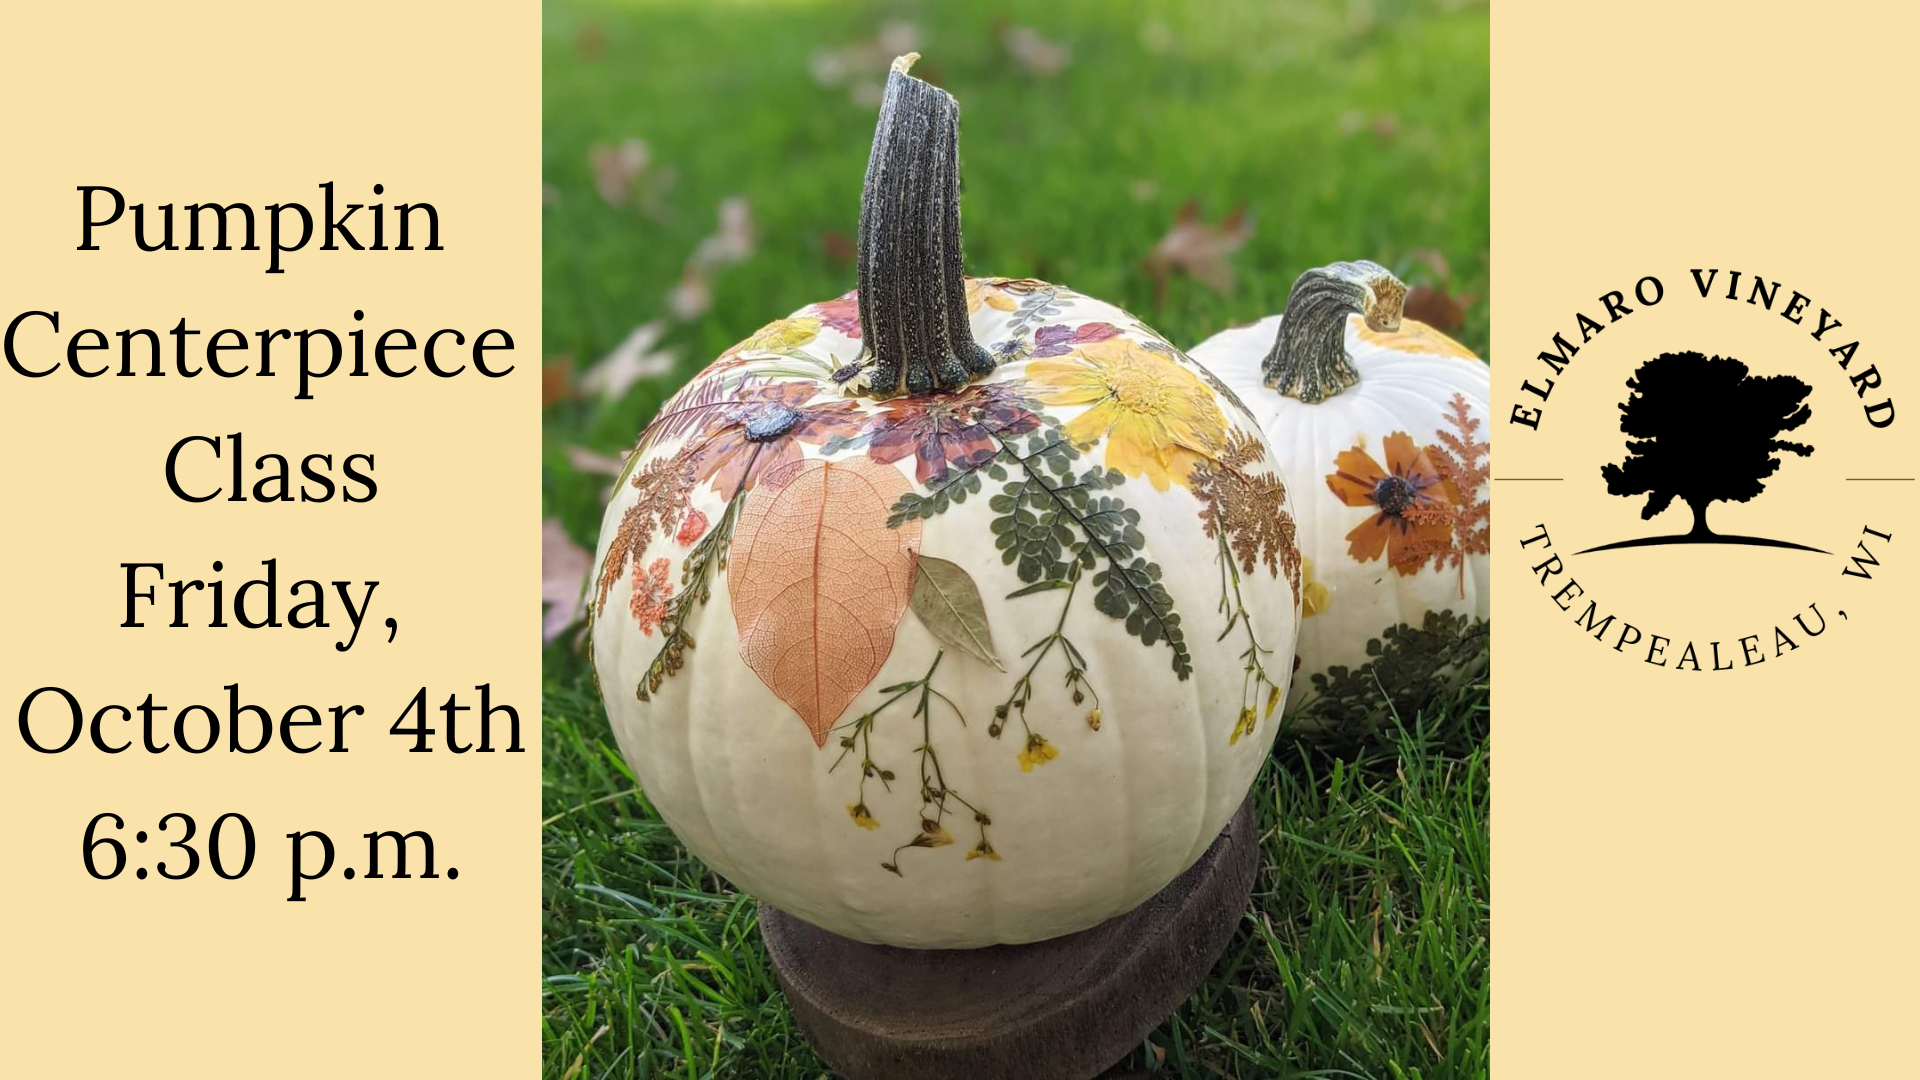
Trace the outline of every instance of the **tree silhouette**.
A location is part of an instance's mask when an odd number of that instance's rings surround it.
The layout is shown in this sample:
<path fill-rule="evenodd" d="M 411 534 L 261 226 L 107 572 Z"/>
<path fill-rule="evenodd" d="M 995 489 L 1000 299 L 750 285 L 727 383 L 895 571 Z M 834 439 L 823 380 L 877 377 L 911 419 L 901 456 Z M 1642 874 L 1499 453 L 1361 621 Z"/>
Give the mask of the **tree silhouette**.
<path fill-rule="evenodd" d="M 1620 496 L 1649 495 L 1640 517 L 1651 520 L 1679 498 L 1693 510 L 1693 527 L 1686 535 L 1657 538 L 1654 542 L 1745 542 L 1800 547 L 1782 542 L 1723 536 L 1709 530 L 1705 514 L 1710 503 L 1725 500 L 1747 502 L 1765 490 L 1763 481 L 1779 469 L 1781 450 L 1809 457 L 1813 446 L 1777 439 L 1779 434 L 1799 428 L 1810 419 L 1810 407 L 1801 403 L 1812 388 L 1793 376 L 1754 377 L 1742 361 L 1690 351 L 1662 354 L 1642 364 L 1626 384 L 1633 392 L 1621 406 L 1621 431 L 1632 438 L 1625 444 L 1630 455 L 1621 463 L 1601 467 L 1609 493 Z"/>

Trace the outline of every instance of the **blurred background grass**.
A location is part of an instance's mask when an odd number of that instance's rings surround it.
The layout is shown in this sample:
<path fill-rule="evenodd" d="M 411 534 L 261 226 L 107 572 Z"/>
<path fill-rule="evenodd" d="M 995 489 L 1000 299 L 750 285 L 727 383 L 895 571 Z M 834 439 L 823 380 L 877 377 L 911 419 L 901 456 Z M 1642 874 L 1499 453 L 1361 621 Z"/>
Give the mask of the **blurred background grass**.
<path fill-rule="evenodd" d="M 1130 308 L 1178 344 L 1278 311 L 1300 270 L 1339 259 L 1372 258 L 1461 302 L 1456 336 L 1484 355 L 1487 339 L 1489 16 L 1485 6 L 1427 0 L 1141 3 L 1124 0 L 887 4 L 798 2 L 549 0 L 544 10 L 544 345 L 548 360 L 544 486 L 545 514 L 590 552 L 607 483 L 591 459 L 621 456 L 661 401 L 719 352 L 767 322 L 854 286 L 850 244 L 883 66 L 903 44 L 924 54 L 915 71 L 961 100 L 966 262 L 970 273 L 1042 277 Z M 1337 749 L 1283 745 L 1256 790 L 1268 863 L 1249 922 L 1206 988 L 1135 1053 L 1131 1066 L 1183 1076 L 1443 1077 L 1486 1072 L 1486 700 L 1484 687 L 1368 744 Z M 750 905 L 681 850 L 620 764 L 585 665 L 566 636 L 547 650 L 543 1044 L 548 1076 L 823 1076 L 824 1070 L 788 1020 L 760 953 Z M 1145 262 L 1190 201 L 1206 223 L 1244 207 L 1252 232 L 1228 257 L 1236 281 L 1223 293 L 1176 269 L 1163 283 Z M 641 327 L 645 356 L 611 381 L 589 372 Z M 718 224 L 726 200 L 744 200 L 751 232 Z"/>

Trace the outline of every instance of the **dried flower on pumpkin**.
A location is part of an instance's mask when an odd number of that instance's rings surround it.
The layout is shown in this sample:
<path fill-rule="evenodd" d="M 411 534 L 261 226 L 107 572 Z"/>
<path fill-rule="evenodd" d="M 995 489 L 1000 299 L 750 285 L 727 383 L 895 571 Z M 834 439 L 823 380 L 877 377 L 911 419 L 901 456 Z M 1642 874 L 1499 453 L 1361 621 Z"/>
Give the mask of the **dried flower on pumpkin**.
<path fill-rule="evenodd" d="M 1406 432 L 1393 432 L 1383 440 L 1387 463 L 1383 469 L 1359 444 L 1336 455 L 1334 472 L 1326 476 L 1327 487 L 1347 506 L 1372 508 L 1375 512 L 1346 534 L 1351 557 L 1362 563 L 1386 556 L 1388 564 L 1403 576 L 1414 574 L 1434 547 L 1448 545 L 1452 531 L 1445 509 L 1459 500 L 1456 486 L 1440 473 L 1425 450 L 1417 446 Z"/>
<path fill-rule="evenodd" d="M 982 839 L 974 848 L 969 851 L 965 858 L 969 861 L 983 857 L 993 861 L 1001 861 L 1001 857 L 986 839 Z"/>
<path fill-rule="evenodd" d="M 1024 749 L 1019 753 L 1018 758 L 1023 772 L 1031 772 L 1035 766 L 1042 765 L 1058 757 L 1058 750 L 1042 736 L 1030 733 L 1027 738 Z"/>
<path fill-rule="evenodd" d="M 1403 317 L 1399 330 L 1388 332 L 1375 331 L 1359 322 L 1357 336 L 1367 343 L 1403 352 L 1456 358 L 1477 361 L 1478 357 L 1470 350 L 1432 325 L 1412 317 Z M 1421 288 L 1416 288 L 1407 296 L 1406 305 L 1411 308 Z"/>
<path fill-rule="evenodd" d="M 1302 556 L 1301 561 L 1302 576 L 1301 601 L 1303 618 L 1314 616 L 1322 613 L 1327 610 L 1331 602 L 1331 593 L 1326 585 L 1316 580 L 1312 559 Z"/>
<path fill-rule="evenodd" d="M 1469 555 L 1488 553 L 1490 537 L 1490 503 L 1479 500 L 1478 491 L 1490 478 L 1490 444 L 1475 437 L 1482 421 L 1472 415 L 1465 395 L 1455 392 L 1445 418 L 1454 430 L 1437 429 L 1435 442 L 1424 449 L 1438 473 L 1447 480 L 1453 492 L 1453 500 L 1429 514 L 1436 519 L 1445 518 L 1450 530 L 1441 542 L 1424 541 L 1413 546 L 1408 556 L 1417 565 L 1430 558 L 1435 570 L 1456 569 L 1460 597 L 1465 598 L 1466 562 Z"/>
<path fill-rule="evenodd" d="M 1213 538 L 1225 533 L 1244 573 L 1251 573 L 1257 561 L 1264 561 L 1270 572 L 1278 576 L 1283 570 L 1298 599 L 1300 584 L 1300 554 L 1297 546 L 1295 522 L 1285 508 L 1286 485 L 1274 471 L 1249 472 L 1248 467 L 1262 461 L 1265 452 L 1259 440 L 1237 429 L 1228 433 L 1223 453 L 1196 466 L 1192 475 L 1192 490 L 1202 504 L 1200 515 L 1206 537 Z"/>
<path fill-rule="evenodd" d="M 970 279 L 966 281 L 965 291 L 969 314 L 976 314 L 983 306 L 990 306 L 1000 311 L 1007 312 L 1014 311 L 1018 306 L 1016 302 L 1006 296 L 1002 286 L 1007 283 L 1002 279 Z"/>
<path fill-rule="evenodd" d="M 630 485 L 641 493 L 637 501 L 624 512 L 603 564 L 597 586 L 596 614 L 603 614 L 609 590 L 625 573 L 628 561 L 641 555 L 657 529 L 663 533 L 674 529 L 687 505 L 694 482 L 689 449 L 683 448 L 671 457 L 651 460 L 634 475 Z"/>
<path fill-rule="evenodd" d="M 1040 327 L 1034 334 L 1032 357 L 1041 358 L 1066 355 L 1076 346 L 1104 341 L 1118 335 L 1118 329 L 1107 322 L 1088 322 L 1073 328 L 1063 324 Z"/>
<path fill-rule="evenodd" d="M 852 820 L 859 827 L 871 831 L 877 829 L 879 825 L 878 821 L 873 817 L 863 801 L 847 806 L 847 810 Z"/>
<path fill-rule="evenodd" d="M 1229 739 L 1230 746 L 1236 744 L 1243 735 L 1251 735 L 1257 723 L 1257 715 L 1254 707 L 1248 706 L 1242 709 L 1238 719 Z"/>
<path fill-rule="evenodd" d="M 643 574 L 639 562 L 634 563 L 630 609 L 643 633 L 649 637 L 660 624 L 666 615 L 666 603 L 669 593 L 668 573 L 670 565 L 668 558 L 661 557 L 654 560 Z"/>
<path fill-rule="evenodd" d="M 895 397 L 886 401 L 867 423 L 868 457 L 888 465 L 914 456 L 917 479 L 921 484 L 945 482 L 950 469 L 965 471 L 979 466 L 999 450 L 998 437 L 1022 436 L 1039 428 L 1033 402 L 1012 384 L 996 383 L 971 386 L 957 392 Z"/>
<path fill-rule="evenodd" d="M 862 329 L 856 289 L 835 299 L 815 304 L 809 311 L 819 319 L 821 327 L 833 330 L 851 339 L 858 340 L 862 337 Z"/>
<path fill-rule="evenodd" d="M 858 402 L 843 400 L 812 401 L 820 387 L 811 381 L 791 380 L 753 388 L 714 416 L 715 423 L 697 442 L 690 464 L 697 480 L 711 481 L 714 489 L 727 498 L 753 488 L 759 478 L 778 466 L 802 459 L 801 443 L 819 444 L 836 435 L 853 435 L 863 414 Z"/>
<path fill-rule="evenodd" d="M 1069 355 L 1032 361 L 1025 372 L 1046 404 L 1090 406 L 1063 426 L 1064 434 L 1082 448 L 1106 440 L 1105 465 L 1125 475 L 1146 478 L 1156 490 L 1165 491 L 1172 484 L 1188 485 L 1194 468 L 1218 451 L 1226 436 L 1225 421 L 1212 392 L 1199 377 L 1166 354 L 1148 349 L 1129 339 L 1117 337 L 1076 348 Z"/>
<path fill-rule="evenodd" d="M 929 848 L 947 846 L 953 844 L 953 838 L 945 828 L 929 820 L 924 820 L 922 832 L 910 842 L 910 846 Z"/>
<path fill-rule="evenodd" d="M 702 511 L 695 509 L 688 512 L 675 536 L 676 543 L 684 547 L 689 547 L 703 536 L 709 524 L 707 517 Z"/>

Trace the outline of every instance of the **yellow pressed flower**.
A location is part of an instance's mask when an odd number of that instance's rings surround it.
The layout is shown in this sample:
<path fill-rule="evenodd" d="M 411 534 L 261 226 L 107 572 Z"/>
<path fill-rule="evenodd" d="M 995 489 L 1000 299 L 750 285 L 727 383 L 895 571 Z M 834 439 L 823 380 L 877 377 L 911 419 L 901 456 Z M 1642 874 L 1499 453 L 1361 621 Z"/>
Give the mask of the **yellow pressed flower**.
<path fill-rule="evenodd" d="M 1330 605 L 1331 596 L 1330 591 L 1326 586 L 1315 579 L 1313 563 L 1311 559 L 1303 556 L 1301 560 L 1302 570 L 1302 582 L 1301 597 L 1303 618 L 1320 614 L 1326 611 Z"/>
<path fill-rule="evenodd" d="M 821 319 L 814 317 L 796 317 L 776 321 L 766 325 L 738 346 L 738 352 L 757 351 L 778 352 L 796 348 L 811 342 L 818 334 L 822 325 Z"/>
<path fill-rule="evenodd" d="M 1403 317 L 1399 330 L 1390 332 L 1374 331 L 1361 322 L 1357 332 L 1360 339 L 1371 344 L 1403 352 L 1450 357 L 1474 360 L 1478 359 L 1470 350 L 1442 332 L 1421 321 Z"/>
<path fill-rule="evenodd" d="M 1100 731 L 1102 717 L 1102 713 L 1100 707 L 1096 707 L 1087 714 L 1086 722 L 1091 730 Z"/>
<path fill-rule="evenodd" d="M 1030 734 L 1026 740 L 1025 748 L 1017 755 L 1023 772 L 1031 772 L 1035 766 L 1042 765 L 1058 756 L 1058 750 L 1043 737 L 1037 734 Z"/>
<path fill-rule="evenodd" d="M 876 819 L 872 817 L 864 802 L 848 805 L 847 809 L 851 818 L 857 826 L 871 831 L 877 829 L 879 824 Z"/>
<path fill-rule="evenodd" d="M 1252 733 L 1257 721 L 1256 713 L 1253 707 L 1247 706 L 1242 709 L 1238 720 L 1229 738 L 1230 745 L 1237 744 L 1242 735 Z"/>
<path fill-rule="evenodd" d="M 978 858 L 984 857 L 992 861 L 1001 861 L 1001 857 L 984 838 L 980 843 L 970 850 L 966 856 L 967 862 Z"/>
<path fill-rule="evenodd" d="M 931 847 L 947 846 L 953 843 L 953 839 L 948 831 L 944 827 L 937 826 L 930 830 L 924 830 L 918 841 L 918 846 Z"/>
<path fill-rule="evenodd" d="M 1194 466 L 1210 458 L 1224 443 L 1227 427 L 1213 391 L 1194 373 L 1164 353 L 1149 350 L 1126 337 L 1117 337 L 1081 346 L 1064 356 L 1031 362 L 1025 370 L 1030 382 L 1041 388 L 1040 399 L 1047 404 L 1090 406 L 1063 427 L 1066 436 L 1085 448 L 1106 439 L 1105 465 L 1128 476 L 1143 477 L 1162 492 L 1175 483 L 1188 487 Z"/>
<path fill-rule="evenodd" d="M 976 279 L 969 279 L 966 284 L 966 296 L 969 314 L 977 313 L 983 304 L 1001 311 L 1013 311 L 1017 307 L 1016 303 L 997 287 L 989 285 Z"/>
<path fill-rule="evenodd" d="M 1279 686 L 1274 686 L 1270 690 L 1266 704 L 1264 714 L 1265 718 L 1271 718 L 1281 698 L 1281 692 Z"/>

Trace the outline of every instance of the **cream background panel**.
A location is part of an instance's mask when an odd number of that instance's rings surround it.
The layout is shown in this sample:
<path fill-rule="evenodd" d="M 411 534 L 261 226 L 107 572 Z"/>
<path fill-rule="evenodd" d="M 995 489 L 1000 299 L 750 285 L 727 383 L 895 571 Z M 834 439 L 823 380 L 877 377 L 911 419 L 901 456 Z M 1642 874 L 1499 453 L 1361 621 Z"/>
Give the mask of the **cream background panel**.
<path fill-rule="evenodd" d="M 1914 888 L 1912 790 L 1902 771 L 1920 752 L 1910 691 L 1898 674 L 1912 667 L 1917 483 L 1846 483 L 1844 476 L 1915 476 L 1920 373 L 1911 360 L 1912 147 L 1894 133 L 1915 93 L 1912 9 L 1891 5 L 1617 3 L 1606 8 L 1503 3 L 1493 24 L 1494 416 L 1539 400 L 1520 391 L 1521 377 L 1552 376 L 1534 355 L 1581 310 L 1605 323 L 1600 296 L 1660 276 L 1667 298 L 1601 332 L 1559 379 L 1538 433 L 1496 420 L 1497 476 L 1568 477 L 1563 483 L 1501 484 L 1493 540 L 1497 624 L 1493 682 L 1500 759 L 1494 820 L 1496 1062 L 1503 1077 L 1869 1076 L 1908 1071 L 1920 931 L 1895 912 Z M 1736 355 L 1762 373 L 1792 373 L 1812 385 L 1811 459 L 1789 456 L 1754 503 L 1713 505 L 1715 531 L 1777 536 L 1838 552 L 1867 523 L 1893 535 L 1870 585 L 1841 577 L 1834 557 L 1733 552 L 1704 577 L 1705 560 L 1637 558 L 1634 550 L 1572 559 L 1583 589 L 1644 627 L 1692 628 L 1699 641 L 1770 628 L 1815 599 L 1832 620 L 1828 636 L 1749 671 L 1691 674 L 1657 669 L 1584 637 L 1533 578 L 1518 543 L 1544 521 L 1563 553 L 1626 537 L 1685 530 L 1682 511 L 1642 523 L 1639 500 L 1606 496 L 1597 468 L 1623 456 L 1617 409 L 1631 368 L 1655 352 L 1688 348 Z M 1875 362 L 1906 415 L 1885 432 L 1869 430 L 1838 364 L 1808 335 L 1823 303 L 1863 342 L 1854 370 Z M 1806 327 L 1753 307 L 1698 297 L 1689 269 L 1758 272 L 1815 298 Z"/>
<path fill-rule="evenodd" d="M 538 613 L 539 113 L 538 5 L 490 3 L 432 8 L 348 2 L 317 9 L 248 4 L 9 5 L 0 22 L 10 57 L 0 71 L 6 166 L 0 173 L 0 310 L 59 310 L 63 329 L 270 327 L 350 329 L 359 307 L 369 329 L 506 328 L 515 340 L 508 378 L 331 378 L 297 402 L 295 378 L 24 378 L 0 368 L 0 454 L 5 511 L 0 696 L 10 718 L 0 742 L 0 811 L 7 823 L 4 1076 L 525 1075 L 536 1069 L 539 753 Z M 139 252 L 122 219 L 98 252 L 79 252 L 79 184 L 107 184 L 146 204 L 319 202 L 329 179 L 350 202 L 430 201 L 438 209 L 445 252 L 296 252 L 268 276 L 265 252 Z M 102 754 L 84 746 L 50 757 L 24 746 L 11 717 L 33 687 L 63 685 L 90 711 L 107 702 L 221 703 L 233 681 L 261 706 L 363 704 L 343 754 Z M 124 629 L 122 561 L 165 562 L 168 578 L 205 578 L 218 558 L 231 590 L 272 557 L 282 579 L 380 581 L 358 644 L 342 655 L 321 630 L 167 629 Z M 373 453 L 379 494 L 368 504 L 186 504 L 169 493 L 161 469 L 177 438 L 244 432 L 247 454 Z M 482 682 L 519 711 L 526 754 L 411 754 L 386 728 L 422 684 L 439 701 Z M 363 831 L 429 830 L 442 879 L 314 882 L 308 903 L 289 904 L 285 832 L 321 828 L 364 870 Z M 194 816 L 203 865 L 190 880 L 135 879 L 164 855 L 131 837 L 174 810 Z M 257 863 L 241 881 L 221 881 L 206 867 L 204 841 L 215 817 L 242 812 L 258 834 Z M 113 882 L 88 878 L 78 848 L 89 818 L 104 810 L 124 816 L 129 867 Z M 38 324 L 21 344 L 52 355 L 56 337 Z"/>

